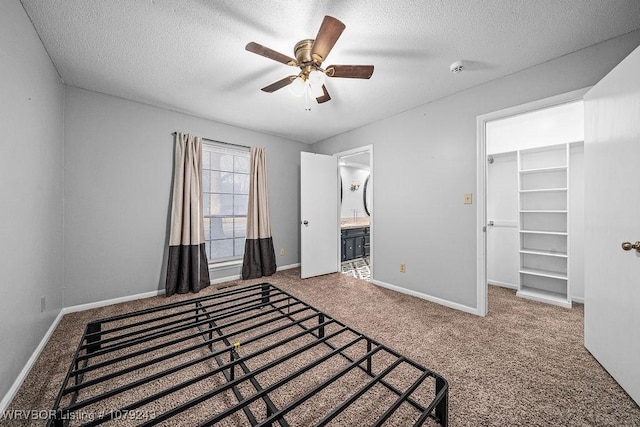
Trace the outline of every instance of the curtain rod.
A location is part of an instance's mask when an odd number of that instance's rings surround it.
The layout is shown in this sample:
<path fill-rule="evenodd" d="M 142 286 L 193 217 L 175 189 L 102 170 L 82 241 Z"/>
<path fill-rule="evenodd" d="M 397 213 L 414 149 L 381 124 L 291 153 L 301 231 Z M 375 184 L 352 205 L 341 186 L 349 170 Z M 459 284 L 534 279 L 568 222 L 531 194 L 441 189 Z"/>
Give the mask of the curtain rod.
<path fill-rule="evenodd" d="M 218 143 L 227 145 L 239 147 L 249 149 L 252 148 L 249 146 L 238 144 L 231 143 L 219 141 L 207 138 L 201 137 L 201 139 L 206 141 Z M 175 136 L 177 133 L 178 132 L 174 132 L 171 134 Z"/>

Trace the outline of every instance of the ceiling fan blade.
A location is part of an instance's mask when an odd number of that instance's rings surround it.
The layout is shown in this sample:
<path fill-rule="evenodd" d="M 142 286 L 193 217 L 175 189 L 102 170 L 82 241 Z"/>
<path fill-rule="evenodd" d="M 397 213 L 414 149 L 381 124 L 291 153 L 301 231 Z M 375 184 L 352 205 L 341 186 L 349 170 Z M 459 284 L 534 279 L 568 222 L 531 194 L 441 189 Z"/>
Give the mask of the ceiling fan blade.
<path fill-rule="evenodd" d="M 323 62 L 326 58 L 345 28 L 345 24 L 337 19 L 330 16 L 325 16 L 314 42 L 311 52 L 312 54 L 312 59 L 319 64 Z"/>
<path fill-rule="evenodd" d="M 298 65 L 296 60 L 286 55 L 280 53 L 269 48 L 254 42 L 251 42 L 246 45 L 245 49 L 250 52 L 257 54 L 287 65 L 294 66 Z"/>
<path fill-rule="evenodd" d="M 292 75 L 284 78 L 265 87 L 260 90 L 271 93 L 284 87 L 290 84 L 297 77 L 296 75 Z"/>
<path fill-rule="evenodd" d="M 316 98 L 316 99 L 319 105 L 320 104 L 329 101 L 331 98 L 327 90 L 325 85 L 323 85 L 322 88 L 324 94 L 321 96 Z"/>
<path fill-rule="evenodd" d="M 326 68 L 326 75 L 330 77 L 349 78 L 369 79 L 372 75 L 374 70 L 374 65 L 331 65 Z"/>

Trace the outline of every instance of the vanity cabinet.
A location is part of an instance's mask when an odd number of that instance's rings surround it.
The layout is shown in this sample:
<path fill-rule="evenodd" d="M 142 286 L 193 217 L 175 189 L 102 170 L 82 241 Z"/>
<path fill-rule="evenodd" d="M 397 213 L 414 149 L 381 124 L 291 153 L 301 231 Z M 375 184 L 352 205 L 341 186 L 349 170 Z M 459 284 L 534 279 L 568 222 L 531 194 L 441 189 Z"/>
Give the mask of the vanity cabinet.
<path fill-rule="evenodd" d="M 341 260 L 346 261 L 361 257 L 368 256 L 370 251 L 370 240 L 369 227 L 359 227 L 355 228 L 341 229 Z"/>

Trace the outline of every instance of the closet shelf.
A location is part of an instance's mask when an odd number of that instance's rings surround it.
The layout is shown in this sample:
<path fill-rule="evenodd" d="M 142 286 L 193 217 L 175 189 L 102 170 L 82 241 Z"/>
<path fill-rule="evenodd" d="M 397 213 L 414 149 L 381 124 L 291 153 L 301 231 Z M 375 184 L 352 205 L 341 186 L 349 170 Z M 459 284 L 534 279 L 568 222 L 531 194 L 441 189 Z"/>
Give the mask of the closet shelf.
<path fill-rule="evenodd" d="M 522 229 L 518 232 L 525 234 L 537 234 L 552 235 L 567 236 L 568 234 L 567 232 L 555 231 L 532 230 L 526 230 Z"/>
<path fill-rule="evenodd" d="M 568 191 L 568 188 L 564 187 L 565 188 L 553 188 L 533 189 L 527 189 L 519 190 L 520 193 L 534 193 L 555 192 L 564 192 Z"/>
<path fill-rule="evenodd" d="M 567 280 L 567 274 L 562 272 L 543 270 L 538 269 L 528 268 L 521 267 L 519 272 L 522 274 L 551 278 L 563 280 Z"/>
<path fill-rule="evenodd" d="M 569 273 L 569 214 L 570 206 L 569 199 L 571 182 L 569 178 L 570 164 L 569 144 L 559 144 L 558 145 L 528 149 L 518 151 L 518 198 L 519 238 L 520 242 L 518 253 L 520 260 L 519 270 L 518 296 L 567 307 L 571 306 Z"/>
<path fill-rule="evenodd" d="M 567 170 L 567 166 L 556 166 L 554 167 L 550 167 L 538 168 L 519 170 L 520 174 L 546 173 L 553 172 L 558 172 L 565 171 Z"/>
<path fill-rule="evenodd" d="M 519 210 L 519 213 L 552 213 L 565 214 L 569 212 L 566 210 Z"/>
<path fill-rule="evenodd" d="M 571 302 L 566 294 L 555 292 L 534 288 L 523 286 L 516 294 L 517 296 L 533 300 L 552 304 L 567 308 L 571 308 Z"/>
<path fill-rule="evenodd" d="M 568 258 L 568 254 L 565 252 L 561 252 L 546 250 L 521 249 L 520 252 L 522 254 L 527 254 L 545 256 L 564 258 Z"/>

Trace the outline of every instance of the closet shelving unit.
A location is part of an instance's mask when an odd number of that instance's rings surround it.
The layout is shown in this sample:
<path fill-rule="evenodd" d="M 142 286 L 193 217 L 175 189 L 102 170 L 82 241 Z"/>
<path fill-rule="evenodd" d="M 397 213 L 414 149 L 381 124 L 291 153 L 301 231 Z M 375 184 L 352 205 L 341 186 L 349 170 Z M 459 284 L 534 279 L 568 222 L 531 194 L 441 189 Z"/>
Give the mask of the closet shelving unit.
<path fill-rule="evenodd" d="M 545 147 L 518 151 L 518 176 L 519 236 L 520 240 L 519 259 L 519 282 L 517 295 L 522 297 L 566 307 L 571 307 L 571 298 L 568 266 L 569 252 L 569 167 L 570 151 L 569 143 Z"/>

